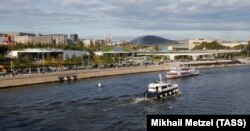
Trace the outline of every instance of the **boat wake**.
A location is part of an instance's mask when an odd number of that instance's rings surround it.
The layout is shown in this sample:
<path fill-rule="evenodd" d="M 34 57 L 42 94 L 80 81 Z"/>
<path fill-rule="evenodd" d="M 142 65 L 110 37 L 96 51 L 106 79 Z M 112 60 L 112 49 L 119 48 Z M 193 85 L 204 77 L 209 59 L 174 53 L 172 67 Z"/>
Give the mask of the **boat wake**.
<path fill-rule="evenodd" d="M 134 98 L 132 99 L 132 103 L 130 104 L 137 104 L 141 102 L 149 101 L 151 100 L 143 97 L 138 97 L 140 98 Z"/>
<path fill-rule="evenodd" d="M 112 106 L 112 105 L 108 108 L 102 109 L 102 111 L 109 111 L 119 107 L 128 106 L 129 105 L 138 104 L 142 102 L 145 102 L 150 101 L 152 100 L 142 97 L 137 97 L 139 98 L 125 99 L 121 100 L 119 104 L 117 103 Z"/>

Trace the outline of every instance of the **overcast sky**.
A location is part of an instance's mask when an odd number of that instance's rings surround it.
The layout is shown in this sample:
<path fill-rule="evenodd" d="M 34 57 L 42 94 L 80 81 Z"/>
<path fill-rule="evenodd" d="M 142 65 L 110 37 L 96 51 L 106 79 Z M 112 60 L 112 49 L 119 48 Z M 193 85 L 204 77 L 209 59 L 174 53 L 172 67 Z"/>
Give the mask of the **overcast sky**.
<path fill-rule="evenodd" d="M 17 31 L 40 33 L 65 33 L 63 34 L 77 33 L 80 38 L 105 38 L 107 32 L 114 39 L 120 39 L 129 40 L 142 35 L 157 35 L 171 39 L 202 38 L 233 40 L 245 40 L 250 38 L 250 0 L 0 0 L 0 32 Z"/>

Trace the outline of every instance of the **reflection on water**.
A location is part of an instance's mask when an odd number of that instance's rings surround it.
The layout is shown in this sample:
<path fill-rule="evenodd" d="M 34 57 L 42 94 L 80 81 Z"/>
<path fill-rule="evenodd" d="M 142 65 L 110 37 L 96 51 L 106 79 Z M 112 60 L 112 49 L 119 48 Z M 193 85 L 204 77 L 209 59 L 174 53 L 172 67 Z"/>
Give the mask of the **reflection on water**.
<path fill-rule="evenodd" d="M 164 72 L 144 73 L 140 74 L 125 75 L 88 79 L 69 82 L 63 82 L 35 85 L 14 88 L 0 89 L 0 130 L 12 129 L 31 130 L 95 130 L 146 130 L 146 115 L 149 114 L 249 114 L 250 102 L 250 89 L 248 85 L 250 85 L 249 76 L 250 78 L 250 66 L 237 67 L 208 69 L 203 69 L 200 76 L 171 80 L 172 83 L 177 83 L 182 93 L 180 96 L 168 99 L 156 100 L 147 99 L 143 98 L 143 94 L 146 88 L 149 83 L 158 79 L 158 74 L 161 73 L 164 77 Z M 102 87 L 97 87 L 98 82 L 102 82 Z"/>

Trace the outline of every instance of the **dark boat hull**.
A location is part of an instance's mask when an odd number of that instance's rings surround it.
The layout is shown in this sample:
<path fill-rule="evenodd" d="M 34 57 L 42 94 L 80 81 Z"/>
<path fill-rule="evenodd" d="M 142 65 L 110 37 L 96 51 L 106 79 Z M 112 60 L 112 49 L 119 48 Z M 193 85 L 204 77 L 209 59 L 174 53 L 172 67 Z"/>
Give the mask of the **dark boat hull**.
<path fill-rule="evenodd" d="M 144 96 L 146 98 L 158 99 L 172 96 L 177 95 L 179 94 L 179 90 L 176 88 L 174 88 L 174 89 L 162 92 L 153 92 L 145 91 Z"/>
<path fill-rule="evenodd" d="M 191 73 L 193 74 L 182 74 L 181 77 L 188 77 L 200 75 L 201 74 L 195 74 Z"/>

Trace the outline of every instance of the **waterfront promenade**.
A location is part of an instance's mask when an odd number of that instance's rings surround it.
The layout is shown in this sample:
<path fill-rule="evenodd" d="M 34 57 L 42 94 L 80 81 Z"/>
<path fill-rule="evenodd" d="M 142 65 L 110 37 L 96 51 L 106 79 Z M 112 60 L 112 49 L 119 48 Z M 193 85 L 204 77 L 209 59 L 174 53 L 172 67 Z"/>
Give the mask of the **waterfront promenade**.
<path fill-rule="evenodd" d="M 96 69 L 78 70 L 74 70 L 68 71 L 58 72 L 39 74 L 21 75 L 17 75 L 13 77 L 1 77 L 0 80 L 0 88 L 11 87 L 28 85 L 35 84 L 44 83 L 55 82 L 60 81 L 59 77 L 76 76 L 77 79 L 81 79 L 97 77 L 120 75 L 138 73 L 154 72 L 159 71 L 166 71 L 170 69 L 171 67 L 179 65 L 184 66 L 193 66 L 197 68 L 206 68 L 223 67 L 232 66 L 247 65 L 245 64 L 240 64 L 234 61 L 230 60 L 219 60 L 215 61 L 204 61 L 184 62 L 174 62 L 166 64 L 156 65 L 141 66 L 131 67 L 108 68 L 106 69 Z"/>
<path fill-rule="evenodd" d="M 140 73 L 149 72 L 160 71 L 164 71 L 168 70 L 168 65 L 164 64 L 162 65 L 154 65 L 146 66 L 126 67 L 113 68 L 103 69 L 96 69 L 84 70 L 70 71 L 58 72 L 41 74 L 23 75 L 18 75 L 14 77 L 4 77 L 0 78 L 0 88 L 11 87 L 27 85 L 34 84 L 44 83 L 60 81 L 59 78 L 61 76 L 76 75 L 77 77 L 77 79 L 81 79 L 88 78 L 105 76 L 120 75 L 127 74 Z"/>

